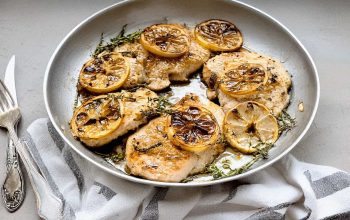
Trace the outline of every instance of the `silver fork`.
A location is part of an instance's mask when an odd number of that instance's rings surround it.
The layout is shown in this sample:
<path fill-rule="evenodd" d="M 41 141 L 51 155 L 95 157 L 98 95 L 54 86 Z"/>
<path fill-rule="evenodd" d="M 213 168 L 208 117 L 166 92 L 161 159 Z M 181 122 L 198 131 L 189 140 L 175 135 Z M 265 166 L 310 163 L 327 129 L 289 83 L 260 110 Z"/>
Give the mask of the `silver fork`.
<path fill-rule="evenodd" d="M 58 211 L 62 209 L 62 201 L 56 197 L 44 176 L 42 176 L 28 151 L 27 151 L 25 146 L 20 141 L 15 131 L 15 126 L 21 116 L 19 107 L 13 100 L 11 96 L 6 87 L 0 79 L 0 126 L 6 128 L 8 131 L 9 138 L 13 141 L 15 147 L 21 158 L 26 169 L 37 200 L 37 204 L 39 212 L 38 214 L 43 218 L 47 219 L 49 217 L 44 213 L 40 212 L 43 205 L 48 206 Z"/>

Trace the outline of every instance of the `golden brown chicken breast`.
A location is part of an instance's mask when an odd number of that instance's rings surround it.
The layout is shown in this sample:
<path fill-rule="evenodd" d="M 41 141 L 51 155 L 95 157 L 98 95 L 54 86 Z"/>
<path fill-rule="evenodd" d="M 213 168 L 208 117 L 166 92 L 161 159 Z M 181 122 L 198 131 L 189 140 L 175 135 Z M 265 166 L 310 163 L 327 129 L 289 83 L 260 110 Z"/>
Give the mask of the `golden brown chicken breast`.
<path fill-rule="evenodd" d="M 70 123 L 73 135 L 89 147 L 99 147 L 106 144 L 128 132 L 128 131 L 137 129 L 140 125 L 144 124 L 149 120 L 143 113 L 145 111 L 149 111 L 156 108 L 156 102 L 149 102 L 149 99 L 154 99 L 158 97 L 156 93 L 145 88 L 141 88 L 133 92 L 123 91 L 116 93 L 110 93 L 106 95 L 101 95 L 93 98 L 85 102 L 75 110 Z"/>
<path fill-rule="evenodd" d="M 291 85 L 291 77 L 283 66 L 281 62 L 265 55 L 242 49 L 239 52 L 223 53 L 214 57 L 207 61 L 203 68 L 203 78 L 208 86 L 207 95 L 210 100 L 218 97 L 219 101 L 225 112 L 239 103 L 246 101 L 255 101 L 263 104 L 269 108 L 276 116 L 288 105 L 290 98 L 288 92 Z"/>
<path fill-rule="evenodd" d="M 224 114 L 220 107 L 209 101 L 200 101 L 198 96 L 191 94 L 186 96 L 175 105 L 171 114 L 159 117 L 151 121 L 135 133 L 128 138 L 126 146 L 126 161 L 131 174 L 152 180 L 168 182 L 178 182 L 190 175 L 204 171 L 206 166 L 212 162 L 218 155 L 224 151 L 221 136 L 221 129 L 223 122 Z"/>

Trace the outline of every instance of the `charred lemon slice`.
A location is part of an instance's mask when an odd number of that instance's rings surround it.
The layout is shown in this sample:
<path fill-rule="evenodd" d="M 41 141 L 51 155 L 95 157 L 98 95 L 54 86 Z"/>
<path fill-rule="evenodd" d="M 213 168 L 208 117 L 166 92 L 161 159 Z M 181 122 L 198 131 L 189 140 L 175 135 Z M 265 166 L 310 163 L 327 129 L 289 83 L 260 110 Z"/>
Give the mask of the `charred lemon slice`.
<path fill-rule="evenodd" d="M 80 139 L 83 142 L 90 146 L 100 146 L 109 142 L 109 137 L 112 137 L 111 133 L 115 131 L 119 126 L 121 124 L 123 112 L 123 106 L 122 102 L 118 99 L 112 96 L 105 95 L 101 95 L 91 99 L 84 103 L 76 109 L 70 122 L 73 135 Z"/>
<path fill-rule="evenodd" d="M 108 53 L 102 54 L 96 58 L 91 59 L 85 63 L 80 73 L 79 78 L 79 83 L 86 89 L 91 92 L 100 94 L 109 92 L 114 91 L 121 87 L 127 79 L 129 75 L 130 70 L 128 60 L 119 53 L 112 52 Z"/>
<path fill-rule="evenodd" d="M 236 63 L 229 66 L 229 67 L 221 76 L 219 88 L 225 93 L 231 96 L 249 94 L 257 90 L 258 88 L 266 83 L 268 79 L 268 75 L 266 70 L 262 65 L 250 63 Z"/>
<path fill-rule="evenodd" d="M 212 19 L 214 20 L 209 20 L 201 23 L 196 26 L 194 31 L 195 37 L 199 44 L 208 49 L 214 51 L 234 51 L 242 46 L 243 40 L 241 33 L 237 27 L 232 23 L 224 20 Z"/>
<path fill-rule="evenodd" d="M 261 149 L 269 144 L 273 144 L 277 140 L 278 136 L 278 124 L 276 119 L 265 106 L 261 104 L 256 102 L 249 101 L 247 102 L 241 103 L 236 106 L 232 109 L 226 113 L 223 128 L 225 137 L 229 144 L 233 147 L 244 153 L 254 153 L 257 149 L 257 148 Z"/>
<path fill-rule="evenodd" d="M 220 131 L 219 126 L 215 118 L 211 112 L 205 108 L 198 106 L 192 105 L 190 106 L 183 106 L 176 108 L 172 114 L 168 118 L 168 124 L 169 126 L 167 135 L 173 144 L 185 150 L 195 152 L 199 152 L 204 150 L 211 145 L 217 142 L 219 135 Z"/>
<path fill-rule="evenodd" d="M 179 25 L 171 24 L 158 24 L 145 28 L 141 35 L 140 42 L 144 48 L 152 53 L 163 57 L 167 57 L 171 58 L 178 57 L 188 52 L 190 42 L 188 34 L 185 28 Z"/>

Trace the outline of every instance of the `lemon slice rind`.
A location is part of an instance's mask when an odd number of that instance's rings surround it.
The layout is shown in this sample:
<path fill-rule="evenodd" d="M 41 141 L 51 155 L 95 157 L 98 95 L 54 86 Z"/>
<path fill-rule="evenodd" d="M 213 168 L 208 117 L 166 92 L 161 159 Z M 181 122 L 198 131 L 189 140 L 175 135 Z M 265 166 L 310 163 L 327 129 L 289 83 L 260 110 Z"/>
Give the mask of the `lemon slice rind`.
<path fill-rule="evenodd" d="M 150 52 L 161 57 L 174 58 L 181 56 L 188 52 L 190 43 L 189 36 L 186 29 L 180 25 L 172 24 L 157 24 L 147 27 L 142 33 L 140 38 L 140 42 L 143 47 Z"/>
<path fill-rule="evenodd" d="M 128 78 L 130 71 L 130 65 L 128 60 L 119 53 L 115 52 L 111 52 L 109 53 L 102 53 L 97 57 L 91 59 L 84 64 L 80 72 L 79 77 L 79 81 L 80 85 L 89 91 L 98 94 L 102 94 L 114 91 L 118 89 L 125 83 Z"/>
<path fill-rule="evenodd" d="M 256 147 L 257 147 L 261 144 L 273 144 L 278 138 L 278 124 L 276 119 L 270 112 L 267 107 L 259 103 L 251 101 L 247 101 L 239 104 L 234 107 L 227 112 L 224 119 L 224 124 L 223 129 L 224 135 L 229 145 L 237 149 L 243 153 L 251 154 L 257 151 Z M 239 122 L 240 119 L 244 122 Z"/>

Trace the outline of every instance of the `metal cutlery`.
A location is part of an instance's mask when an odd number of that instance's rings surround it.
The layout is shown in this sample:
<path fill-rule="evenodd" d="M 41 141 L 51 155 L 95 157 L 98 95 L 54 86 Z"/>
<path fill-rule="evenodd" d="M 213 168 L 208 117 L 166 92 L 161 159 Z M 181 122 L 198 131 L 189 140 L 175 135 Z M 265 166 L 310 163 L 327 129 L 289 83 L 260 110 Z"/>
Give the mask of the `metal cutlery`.
<path fill-rule="evenodd" d="M 6 164 L 7 168 L 6 177 L 1 189 L 2 196 L 5 207 L 9 212 L 14 212 L 20 207 L 23 202 L 25 195 L 25 184 L 20 165 L 18 155 L 15 148 L 13 141 L 9 139 L 8 143 Z M 4 83 L 8 88 L 11 95 L 13 99 L 14 104 L 17 105 L 17 98 L 16 94 L 14 73 L 15 69 L 15 56 L 13 55 L 7 67 L 5 74 Z M 17 125 L 18 119 L 14 124 L 15 132 L 17 129 Z"/>
<path fill-rule="evenodd" d="M 14 90 L 14 83 L 12 88 L 8 89 L 0 79 L 0 126 L 6 128 L 8 131 L 8 135 L 15 149 L 18 153 L 22 160 L 28 174 L 36 198 L 39 216 L 45 219 L 48 219 L 48 213 L 43 213 L 40 211 L 47 210 L 47 206 L 53 209 L 54 212 L 60 212 L 63 206 L 61 200 L 54 194 L 45 177 L 41 174 L 26 147 L 18 138 L 15 127 L 21 116 L 17 102 L 12 98 L 9 91 Z M 12 182 L 11 177 L 6 179 L 1 191 L 7 208 L 10 207 L 9 211 L 11 210 L 15 211 L 21 204 L 17 205 L 17 201 L 23 201 L 24 195 L 19 193 L 24 193 L 22 184 L 22 191 L 20 191 L 21 187 L 16 182 Z M 19 164 L 17 156 L 17 165 L 9 166 L 9 172 L 13 172 L 18 174 L 8 174 L 9 176 L 14 175 L 13 180 L 17 181 L 20 176 L 23 181 L 23 178 L 17 169 Z M 12 195 L 7 195 L 9 191 L 14 191 Z M 6 202 L 14 202 L 14 204 L 7 205 Z M 42 206 L 46 206 L 46 209 L 42 209 Z M 11 81 L 11 77 L 7 79 Z M 14 57 L 13 59 L 13 66 L 14 64 Z M 17 193 L 15 189 L 19 190 Z M 16 209 L 12 208 L 16 206 Z M 13 75 L 12 80 L 14 81 Z"/>

